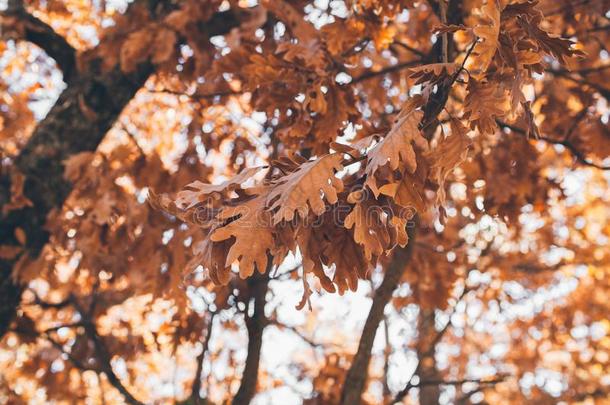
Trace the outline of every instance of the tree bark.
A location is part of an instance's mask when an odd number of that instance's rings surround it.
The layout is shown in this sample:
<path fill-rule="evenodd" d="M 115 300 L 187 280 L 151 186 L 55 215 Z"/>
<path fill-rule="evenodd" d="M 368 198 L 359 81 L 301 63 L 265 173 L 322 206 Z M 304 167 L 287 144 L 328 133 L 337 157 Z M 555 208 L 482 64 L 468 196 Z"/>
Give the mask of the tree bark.
<path fill-rule="evenodd" d="M 408 228 L 409 238 L 409 242 L 405 248 L 397 249 L 392 260 L 388 266 L 383 280 L 381 284 L 375 291 L 371 308 L 367 317 L 361 336 L 358 348 L 351 365 L 347 373 L 341 396 L 340 405 L 353 405 L 360 404 L 362 395 L 368 375 L 368 368 L 371 356 L 371 351 L 379 325 L 384 315 L 384 308 L 390 300 L 394 291 L 399 284 L 401 277 L 410 258 L 413 247 L 415 226 Z"/>
<path fill-rule="evenodd" d="M 152 66 L 144 65 L 131 74 L 122 73 L 118 67 L 108 73 L 89 73 L 73 81 L 60 96 L 55 105 L 35 129 L 34 133 L 15 161 L 13 167 L 25 177 L 24 194 L 32 203 L 32 205 L 0 214 L 2 225 L 0 232 L 0 245 L 20 246 L 15 234 L 18 228 L 26 234 L 26 241 L 22 255 L 28 254 L 31 258 L 37 257 L 48 240 L 49 234 L 44 228 L 46 217 L 53 208 L 60 208 L 73 187 L 63 176 L 65 160 L 71 156 L 83 152 L 95 150 L 124 107 L 153 71 Z M 0 259 L 0 311 L 0 338 L 5 333 L 18 305 L 23 286 L 13 273 L 13 268 L 21 255 L 10 260 Z M 10 176 L 3 172 L 0 184 L 0 203 L 4 204 L 10 201 Z"/>
<path fill-rule="evenodd" d="M 254 309 L 251 318 L 246 313 L 246 325 L 248 333 L 248 352 L 241 382 L 238 390 L 232 401 L 232 405 L 246 405 L 250 403 L 256 392 L 256 387 L 258 379 L 258 374 L 262 344 L 263 333 L 268 321 L 265 314 L 266 294 L 268 290 L 269 276 L 269 268 L 264 275 L 256 273 L 247 280 L 250 290 L 250 296 L 254 304 Z"/>
<path fill-rule="evenodd" d="M 73 187 L 63 176 L 64 161 L 71 156 L 83 152 L 94 151 L 126 105 L 154 71 L 154 66 L 148 62 L 141 64 L 133 73 L 124 73 L 118 65 L 106 73 L 98 70 L 99 61 L 93 60 L 84 72 L 71 74 L 69 83 L 45 118 L 38 124 L 31 138 L 15 160 L 11 170 L 15 169 L 25 177 L 23 193 L 33 203 L 29 206 L 7 212 L 0 211 L 0 246 L 17 247 L 21 246 L 15 232 L 26 235 L 25 245 L 19 255 L 11 258 L 0 258 L 0 339 L 5 334 L 17 310 L 23 286 L 14 271 L 15 265 L 24 255 L 36 258 L 48 240 L 49 234 L 44 228 L 47 216 L 52 209 L 61 207 Z M 224 34 L 237 25 L 238 21 L 231 12 L 217 13 L 209 22 L 208 31 L 210 36 Z M 11 179 L 6 166 L 0 166 L 0 208 L 11 201 Z M 49 41 L 66 41 L 58 35 L 46 32 L 46 49 L 53 49 Z M 150 5 L 150 0 L 139 0 L 136 4 Z"/>
<path fill-rule="evenodd" d="M 438 333 L 435 328 L 435 313 L 434 309 L 427 310 L 425 309 L 420 309 L 418 321 L 418 332 L 417 351 L 419 366 L 418 376 L 420 382 L 427 381 L 439 381 L 439 376 L 435 357 L 436 349 L 436 342 Z M 426 384 L 419 387 L 419 401 L 420 405 L 437 405 L 439 400 L 440 392 L 440 384 Z"/>

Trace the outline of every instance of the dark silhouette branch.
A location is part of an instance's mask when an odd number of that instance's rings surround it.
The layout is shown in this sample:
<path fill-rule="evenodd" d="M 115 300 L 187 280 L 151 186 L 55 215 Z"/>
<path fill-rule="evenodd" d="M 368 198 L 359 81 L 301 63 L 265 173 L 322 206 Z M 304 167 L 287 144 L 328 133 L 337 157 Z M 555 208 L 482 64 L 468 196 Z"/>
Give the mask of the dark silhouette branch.
<path fill-rule="evenodd" d="M 461 385 L 469 383 L 475 383 L 481 385 L 491 385 L 500 383 L 505 381 L 507 376 L 502 375 L 491 379 L 473 379 L 475 378 L 467 379 L 469 378 L 458 380 L 424 380 L 412 385 L 412 387 L 417 388 L 425 386 L 436 385 L 452 386 Z"/>
<path fill-rule="evenodd" d="M 243 92 L 237 91 L 221 91 L 213 93 L 207 93 L 205 94 L 196 92 L 192 93 L 188 93 L 187 91 L 179 91 L 165 88 L 160 90 L 154 89 L 148 89 L 149 92 L 155 94 L 164 94 L 176 96 L 184 96 L 189 98 L 195 101 L 206 100 L 213 100 L 219 98 L 231 96 L 235 96 L 243 94 Z"/>
<path fill-rule="evenodd" d="M 247 280 L 250 300 L 248 306 L 253 305 L 252 316 L 248 315 L 249 310 L 246 310 L 245 319 L 248 335 L 248 351 L 246 361 L 240 386 L 232 401 L 232 405 L 246 405 L 250 403 L 256 392 L 262 344 L 263 333 L 268 321 L 265 314 L 266 294 L 268 290 L 269 276 L 270 269 L 272 265 L 272 260 L 268 260 L 268 267 L 263 275 L 256 273 Z"/>
<path fill-rule="evenodd" d="M 384 315 L 384 309 L 390 300 L 394 291 L 397 287 L 408 263 L 411 257 L 414 244 L 415 232 L 415 225 L 408 228 L 409 238 L 409 242 L 405 248 L 400 248 L 396 250 L 391 262 L 387 267 L 384 278 L 380 286 L 375 290 L 372 305 L 367 317 L 361 336 L 358 348 L 351 365 L 347 373 L 342 392 L 340 404 L 345 405 L 352 405 L 360 403 L 362 394 L 368 374 L 368 368 L 371 356 L 371 351 L 378 327 Z"/>
<path fill-rule="evenodd" d="M 384 401 L 390 397 L 391 393 L 389 385 L 389 380 L 390 358 L 392 353 L 392 349 L 391 344 L 389 338 L 389 324 L 388 319 L 386 316 L 383 321 L 384 331 L 385 344 L 384 351 L 384 357 L 383 380 L 383 395 Z"/>
<path fill-rule="evenodd" d="M 92 319 L 91 314 L 94 309 L 95 301 L 95 294 L 92 299 L 92 305 L 86 311 L 80 304 L 75 296 L 71 295 L 67 301 L 69 306 L 73 307 L 80 315 L 81 321 L 70 324 L 64 324 L 48 328 L 42 331 L 37 331 L 34 329 L 26 329 L 17 327 L 9 330 L 21 335 L 33 338 L 41 338 L 47 341 L 54 347 L 67 357 L 67 358 L 75 367 L 81 371 L 93 371 L 97 373 L 104 373 L 107 377 L 110 384 L 118 390 L 123 396 L 126 402 L 133 405 L 142 405 L 143 403 L 137 400 L 122 383 L 112 368 L 111 361 L 112 357 L 107 348 L 102 338 L 98 334 L 94 319 Z M 78 327 L 83 327 L 86 337 L 94 344 L 95 357 L 100 367 L 95 367 L 89 366 L 75 356 L 69 351 L 65 349 L 63 344 L 56 340 L 53 336 L 54 333 L 63 328 L 75 328 Z"/>
<path fill-rule="evenodd" d="M 455 400 L 455 405 L 464 405 L 471 404 L 470 398 L 477 393 L 482 391 L 486 388 L 488 388 L 497 384 L 505 381 L 508 376 L 506 375 L 501 375 L 495 378 L 487 380 L 471 380 L 467 379 L 462 381 L 462 383 L 478 383 L 477 387 L 467 392 L 460 397 Z M 460 381 L 456 381 L 454 382 L 450 381 L 446 383 L 453 383 L 455 384 L 441 384 L 444 385 L 461 385 Z"/>
<path fill-rule="evenodd" d="M 426 53 L 405 43 L 395 39 L 391 46 L 393 45 L 401 47 L 407 50 L 408 51 L 420 56 L 420 58 L 424 58 L 428 55 Z"/>
<path fill-rule="evenodd" d="M 192 402 L 197 405 L 201 405 L 201 399 L 200 394 L 203 369 L 203 365 L 205 358 L 207 352 L 208 352 L 210 340 L 212 335 L 212 331 L 214 323 L 214 319 L 216 315 L 216 312 L 211 312 L 209 317 L 208 322 L 206 333 L 204 339 L 202 343 L 202 350 L 200 354 L 197 358 L 197 368 L 194 381 L 192 386 L 191 395 Z"/>
<path fill-rule="evenodd" d="M 100 371 L 104 373 L 111 385 L 117 389 L 123 396 L 126 402 L 133 405 L 142 405 L 143 403 L 136 399 L 123 384 L 112 368 L 112 356 L 107 347 L 102 337 L 98 334 L 94 319 L 92 318 L 92 314 L 96 300 L 95 294 L 92 298 L 90 307 L 87 312 L 73 295 L 70 297 L 70 301 L 76 310 L 80 313 L 84 329 L 87 336 L 92 342 L 94 346 L 95 355 L 100 364 Z"/>
<path fill-rule="evenodd" d="M 71 82 L 77 75 L 76 62 L 76 51 L 67 41 L 64 37 L 55 32 L 51 26 L 26 11 L 21 1 L 13 1 L 2 15 L 2 29 L 4 36 L 8 36 L 20 40 L 24 40 L 32 43 L 44 50 L 46 54 L 54 60 L 59 68 L 63 73 L 64 81 L 67 83 Z"/>
<path fill-rule="evenodd" d="M 573 76 L 569 71 L 561 69 L 546 69 L 545 71 L 552 74 L 556 76 L 562 77 L 577 84 L 582 86 L 586 86 L 590 87 L 603 97 L 610 103 L 610 89 L 607 88 L 599 84 L 591 82 L 585 78 L 578 78 Z"/>
<path fill-rule="evenodd" d="M 440 341 L 440 336 L 445 334 L 436 332 L 436 317 L 435 308 L 425 308 L 424 303 L 419 302 L 419 312 L 417 324 L 418 335 L 416 343 L 417 363 L 417 374 L 420 381 L 435 381 L 440 379 L 435 355 L 437 345 Z M 437 385 L 423 385 L 419 391 L 419 401 L 420 405 L 434 405 L 438 404 L 440 395 L 440 387 Z M 417 300 L 421 300 L 420 296 Z M 432 342 L 429 341 L 432 337 Z"/>
<path fill-rule="evenodd" d="M 415 59 L 417 60 L 408 61 L 389 66 L 384 68 L 377 71 L 368 71 L 354 78 L 349 84 L 356 84 L 370 79 L 376 77 L 402 70 L 408 68 L 417 66 L 424 63 L 424 59 Z"/>
<path fill-rule="evenodd" d="M 290 331 L 297 336 L 306 343 L 313 348 L 323 348 L 324 346 L 323 344 L 315 342 L 310 338 L 306 336 L 297 328 L 293 326 L 289 326 L 282 323 L 274 319 L 273 320 L 269 320 L 269 324 L 275 326 L 280 330 L 286 330 Z"/>
<path fill-rule="evenodd" d="M 550 138 L 545 136 L 540 136 L 534 139 L 543 141 L 550 144 L 560 145 L 566 148 L 580 164 L 602 170 L 610 170 L 610 165 L 604 165 L 593 162 L 588 159 L 583 152 L 582 152 L 572 143 L 567 138 L 562 140 Z M 525 136 L 529 133 L 524 129 L 497 119 L 496 122 L 499 127 L 509 129 L 513 132 Z"/>

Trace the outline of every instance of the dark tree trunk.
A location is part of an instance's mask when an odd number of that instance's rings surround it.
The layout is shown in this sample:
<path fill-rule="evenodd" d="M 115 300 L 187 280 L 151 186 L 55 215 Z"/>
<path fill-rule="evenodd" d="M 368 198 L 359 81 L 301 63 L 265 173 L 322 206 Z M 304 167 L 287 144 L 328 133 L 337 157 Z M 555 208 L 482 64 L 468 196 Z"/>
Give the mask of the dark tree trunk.
<path fill-rule="evenodd" d="M 0 245 L 19 245 L 15 235 L 16 228 L 21 228 L 26 234 L 26 243 L 23 253 L 33 258 L 37 257 L 48 240 L 48 233 L 44 228 L 46 217 L 53 208 L 60 208 L 73 187 L 63 176 L 65 159 L 78 153 L 95 150 L 122 110 L 153 71 L 151 65 L 144 65 L 132 74 L 125 74 L 117 68 L 108 73 L 101 74 L 89 73 L 73 81 L 60 96 L 55 105 L 36 128 L 31 138 L 14 163 L 14 168 L 25 176 L 24 195 L 32 202 L 31 206 L 1 214 Z M 0 330 L 0 338 L 6 331 L 18 304 L 23 286 L 14 276 L 12 270 L 19 256 L 10 260 L 0 260 Z M 0 185 L 0 202 L 5 203 L 10 201 L 10 176 L 4 171 Z"/>
<path fill-rule="evenodd" d="M 0 211 L 0 246 L 16 247 L 20 245 L 15 233 L 18 227 L 25 233 L 26 241 L 24 248 L 18 256 L 10 258 L 0 258 L 0 339 L 6 333 L 19 305 L 23 285 L 14 271 L 14 266 L 24 254 L 36 259 L 48 240 L 49 234 L 44 228 L 47 216 L 52 209 L 61 207 L 72 189 L 72 185 L 64 179 L 64 161 L 75 154 L 95 150 L 124 108 L 154 71 L 153 65 L 147 62 L 139 65 L 133 73 L 123 73 L 118 66 L 108 72 L 100 72 L 97 67 L 101 61 L 93 59 L 85 72 L 75 73 L 73 59 L 65 40 L 55 33 L 45 24 L 43 30 L 24 38 L 45 47 L 48 54 L 58 58 L 58 67 L 66 69 L 64 73 L 68 85 L 46 117 L 38 124 L 31 138 L 15 160 L 12 168 L 25 175 L 24 195 L 32 202 L 31 206 L 6 212 Z M 209 36 L 225 34 L 240 23 L 231 11 L 217 13 L 211 20 L 206 23 Z M 11 200 L 11 178 L 6 166 L 2 165 L 0 175 L 0 208 Z M 135 3 L 151 7 L 159 1 L 141 0 Z M 169 7 L 162 8 L 165 14 L 174 6 L 168 2 Z M 34 17 L 22 16 L 31 25 Z"/>

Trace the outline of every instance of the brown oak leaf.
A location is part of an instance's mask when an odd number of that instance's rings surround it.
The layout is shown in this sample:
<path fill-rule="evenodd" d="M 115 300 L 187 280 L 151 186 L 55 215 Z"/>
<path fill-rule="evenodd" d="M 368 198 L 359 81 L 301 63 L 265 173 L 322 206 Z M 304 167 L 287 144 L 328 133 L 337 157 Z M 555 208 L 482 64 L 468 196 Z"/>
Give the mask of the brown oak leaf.
<path fill-rule="evenodd" d="M 302 218 L 306 217 L 310 209 L 314 214 L 319 215 L 323 213 L 325 209 L 324 197 L 331 204 L 337 203 L 337 193 L 343 189 L 343 182 L 335 176 L 335 172 L 342 169 L 342 156 L 338 154 L 330 154 L 302 164 L 297 170 L 282 177 L 274 182 L 273 188 L 269 194 L 267 202 L 269 208 L 273 213 L 273 221 L 275 225 L 283 220 L 290 221 L 295 217 L 295 212 Z"/>
<path fill-rule="evenodd" d="M 265 272 L 268 262 L 268 255 L 274 247 L 273 229 L 271 223 L 271 213 L 265 209 L 266 194 L 262 194 L 234 207 L 225 207 L 217 217 L 218 220 L 231 220 L 228 224 L 218 228 L 209 236 L 212 241 L 217 242 L 235 238 L 235 243 L 231 246 L 226 259 L 225 266 L 229 266 L 235 262 L 239 262 L 239 274 L 242 279 L 253 275 L 255 267 L 261 274 Z"/>

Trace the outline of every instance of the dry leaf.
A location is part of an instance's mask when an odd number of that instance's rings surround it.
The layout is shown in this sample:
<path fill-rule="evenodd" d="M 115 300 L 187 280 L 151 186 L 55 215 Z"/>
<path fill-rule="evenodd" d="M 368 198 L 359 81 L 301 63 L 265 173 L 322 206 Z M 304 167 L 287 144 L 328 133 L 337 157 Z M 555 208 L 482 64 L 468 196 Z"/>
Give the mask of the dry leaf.
<path fill-rule="evenodd" d="M 331 204 L 337 203 L 337 193 L 343 189 L 343 185 L 340 179 L 335 176 L 335 172 L 342 169 L 342 157 L 338 154 L 330 154 L 309 162 L 304 163 L 295 171 L 282 177 L 273 183 L 273 187 L 268 197 L 267 204 L 273 213 L 273 220 L 274 224 L 284 221 L 292 221 L 296 213 L 298 217 L 305 218 L 311 210 L 315 215 L 323 214 L 325 207 L 324 198 Z"/>

